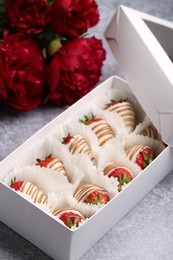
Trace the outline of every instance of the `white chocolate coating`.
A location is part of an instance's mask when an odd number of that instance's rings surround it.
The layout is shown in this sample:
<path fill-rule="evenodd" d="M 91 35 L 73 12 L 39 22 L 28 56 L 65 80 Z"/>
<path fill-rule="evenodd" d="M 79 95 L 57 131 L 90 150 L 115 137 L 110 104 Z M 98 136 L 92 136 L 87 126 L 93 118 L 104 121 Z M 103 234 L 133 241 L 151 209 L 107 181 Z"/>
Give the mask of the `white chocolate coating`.
<path fill-rule="evenodd" d="M 82 202 L 92 193 L 96 191 L 100 191 L 108 195 L 108 192 L 101 187 L 93 184 L 84 184 L 80 186 L 75 190 L 74 195 L 74 196 L 78 201 L 78 202 L 82 201 Z"/>
<path fill-rule="evenodd" d="M 63 174 L 63 175 L 67 175 L 65 168 L 62 161 L 58 159 L 54 159 L 46 165 L 46 168 L 49 168 L 59 172 Z"/>
<path fill-rule="evenodd" d="M 115 170 L 121 168 L 119 169 L 124 169 L 125 173 L 127 171 L 131 176 L 132 178 L 133 176 L 133 175 L 131 171 L 126 167 L 119 165 L 113 162 L 111 162 L 107 164 L 103 171 L 104 173 L 104 175 L 110 176 L 108 175 L 112 173 L 111 172 Z"/>
<path fill-rule="evenodd" d="M 67 213 L 72 213 L 79 216 L 83 219 L 84 219 L 83 214 L 82 216 L 81 212 L 76 209 L 72 207 L 64 207 L 66 208 L 61 208 L 54 211 L 53 214 L 55 216 L 59 218 L 60 218 L 62 214 Z"/>
<path fill-rule="evenodd" d="M 155 127 L 151 125 L 148 126 L 148 127 L 143 130 L 141 134 L 145 136 L 151 137 L 151 138 L 160 140 L 161 139 Z"/>
<path fill-rule="evenodd" d="M 71 154 L 75 154 L 84 153 L 88 155 L 89 157 L 91 154 L 91 150 L 87 142 L 84 137 L 83 137 L 80 135 L 74 135 L 71 139 L 69 143 L 66 144 Z"/>
<path fill-rule="evenodd" d="M 118 165 L 116 163 L 112 162 L 111 162 L 107 164 L 103 171 L 105 173 L 103 174 L 109 176 L 110 173 L 118 167 Z"/>
<path fill-rule="evenodd" d="M 99 145 L 100 146 L 104 145 L 107 141 L 115 137 L 113 131 L 111 127 L 105 120 L 101 119 L 102 120 L 91 122 L 93 123 L 89 124 L 88 125 L 95 134 L 97 136 Z"/>
<path fill-rule="evenodd" d="M 34 203 L 43 203 L 43 204 L 47 201 L 47 197 L 41 190 L 31 183 L 26 181 L 25 181 L 22 186 L 21 185 L 20 191 L 25 194 L 30 196 L 33 199 Z"/>
<path fill-rule="evenodd" d="M 134 109 L 131 103 L 124 101 L 122 102 L 118 102 L 107 107 L 106 110 L 111 111 L 118 113 L 122 118 L 124 122 L 126 127 L 128 128 L 129 132 L 132 132 L 134 130 L 135 126 L 135 114 Z"/>

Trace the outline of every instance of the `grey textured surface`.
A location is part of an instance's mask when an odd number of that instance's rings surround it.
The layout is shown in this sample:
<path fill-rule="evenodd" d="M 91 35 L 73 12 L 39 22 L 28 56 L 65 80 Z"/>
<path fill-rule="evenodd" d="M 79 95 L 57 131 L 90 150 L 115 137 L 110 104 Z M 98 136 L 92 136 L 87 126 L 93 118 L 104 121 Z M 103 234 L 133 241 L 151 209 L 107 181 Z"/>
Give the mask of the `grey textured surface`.
<path fill-rule="evenodd" d="M 173 259 L 173 191 L 173 176 L 171 172 L 166 178 L 120 221 L 99 241 L 80 259 L 83 260 L 103 260 L 107 259 L 112 260 L 163 260 L 169 260 Z M 29 137 L 65 109 L 48 105 L 27 113 L 19 113 L 0 104 L 0 161 L 21 144 Z M 101 15 L 99 24 L 89 32 L 102 39 L 105 29 L 116 10 L 118 5 L 122 4 L 151 14 L 169 20 L 173 20 L 173 0 L 123 0 L 97 0 L 100 10 Z M 45 260 L 51 259 L 30 243 L 2 223 L 0 223 L 0 260 L 27 260 L 31 259 L 36 260 L 38 259 Z M 103 74 L 101 81 L 114 74 L 122 76 L 120 70 L 108 49 L 107 50 L 107 59 L 103 68 Z"/>

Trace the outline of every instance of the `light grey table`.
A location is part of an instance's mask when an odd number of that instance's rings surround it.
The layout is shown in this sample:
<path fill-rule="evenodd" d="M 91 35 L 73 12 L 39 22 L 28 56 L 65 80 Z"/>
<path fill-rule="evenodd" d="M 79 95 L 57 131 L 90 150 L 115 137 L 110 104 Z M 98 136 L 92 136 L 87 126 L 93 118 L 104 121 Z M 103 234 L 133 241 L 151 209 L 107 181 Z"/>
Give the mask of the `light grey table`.
<path fill-rule="evenodd" d="M 80 259 L 82 260 L 127 260 L 173 260 L 173 179 L 173 174 L 171 173 L 156 187 L 135 207 L 120 221 L 99 241 Z M 19 113 L 0 104 L 0 161 L 4 158 L 11 152 L 21 144 L 29 137 L 57 115 L 61 113 L 66 108 L 60 108 L 49 105 L 35 109 L 36 110 L 26 113 Z M 103 32 L 116 10 L 118 5 L 122 4 L 151 14 L 168 20 L 173 21 L 173 0 L 119 0 L 97 0 L 100 10 L 101 15 L 99 24 L 90 31 L 91 35 L 95 35 L 99 38 L 103 38 Z M 12 230 L 0 222 L 0 260 L 47 260 L 51 259 L 41 251 Z M 121 72 L 112 55 L 105 45 L 107 52 L 107 57 L 103 69 L 103 75 L 100 81 L 103 81 L 114 74 L 121 76 Z"/>

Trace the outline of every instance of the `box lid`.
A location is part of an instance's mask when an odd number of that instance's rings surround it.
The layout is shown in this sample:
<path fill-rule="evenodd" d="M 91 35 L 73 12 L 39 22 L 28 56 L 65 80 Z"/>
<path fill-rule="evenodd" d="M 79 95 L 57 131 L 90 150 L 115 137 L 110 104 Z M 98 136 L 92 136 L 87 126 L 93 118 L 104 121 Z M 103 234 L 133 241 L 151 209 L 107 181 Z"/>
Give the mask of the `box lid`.
<path fill-rule="evenodd" d="M 107 28 L 105 32 L 105 36 L 112 51 L 117 60 L 128 83 L 134 94 L 153 123 L 162 137 L 163 141 L 169 145 L 173 146 L 173 65 L 171 59 L 171 55 L 173 59 L 173 23 L 155 17 L 124 6 L 120 5 Z"/>

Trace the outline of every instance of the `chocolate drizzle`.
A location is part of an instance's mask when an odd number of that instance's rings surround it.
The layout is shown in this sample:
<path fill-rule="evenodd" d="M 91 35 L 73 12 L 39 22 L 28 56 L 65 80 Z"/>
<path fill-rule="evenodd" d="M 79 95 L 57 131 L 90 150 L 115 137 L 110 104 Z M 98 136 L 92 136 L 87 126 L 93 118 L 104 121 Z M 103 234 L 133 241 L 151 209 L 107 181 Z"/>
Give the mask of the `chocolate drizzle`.
<path fill-rule="evenodd" d="M 59 172 L 66 176 L 67 174 L 64 166 L 62 161 L 58 159 L 54 159 L 46 165 L 46 168 L 49 168 Z"/>
<path fill-rule="evenodd" d="M 46 203 L 47 200 L 47 196 L 37 187 L 33 184 L 29 182 L 25 181 L 22 186 L 20 190 L 23 193 L 29 196 L 33 199 L 34 203 L 44 203 L 42 204 Z"/>
<path fill-rule="evenodd" d="M 59 218 L 62 214 L 72 212 L 74 214 L 80 216 L 83 220 L 84 218 L 80 211 L 75 208 L 71 207 L 63 207 L 65 208 L 56 209 L 53 213 L 53 215 Z"/>
<path fill-rule="evenodd" d="M 136 158 L 139 153 L 146 147 L 148 147 L 142 144 L 139 145 L 135 145 L 130 147 L 126 150 L 126 154 L 128 159 L 134 162 L 136 162 Z"/>
<path fill-rule="evenodd" d="M 91 151 L 86 141 L 83 137 L 79 135 L 75 135 L 71 140 L 69 148 L 69 150 L 71 154 L 80 153 L 86 153 L 88 156 L 91 152 Z"/>
<path fill-rule="evenodd" d="M 75 190 L 73 197 L 74 196 L 78 201 L 79 203 L 80 201 L 83 202 L 87 197 L 88 196 L 93 192 L 98 191 L 100 191 L 107 194 L 109 193 L 101 187 L 93 184 L 84 184 L 80 186 Z"/>
<path fill-rule="evenodd" d="M 150 138 L 161 140 L 161 139 L 156 129 L 153 125 L 150 125 L 142 131 L 141 134 L 145 136 L 152 137 Z"/>
<path fill-rule="evenodd" d="M 93 122 L 92 123 L 92 124 L 87 125 L 90 126 L 91 130 L 94 132 L 98 139 L 98 142 L 100 146 L 104 145 L 107 141 L 115 137 L 114 133 L 111 127 L 107 122 L 102 119 L 101 120 Z"/>
<path fill-rule="evenodd" d="M 106 174 L 107 176 L 114 170 L 119 166 L 115 163 L 113 162 L 111 162 L 107 164 L 103 171 L 105 176 Z"/>
<path fill-rule="evenodd" d="M 125 125 L 129 130 L 129 132 L 132 132 L 134 130 L 135 126 L 135 114 L 133 105 L 131 103 L 124 101 L 122 102 L 116 102 L 108 106 L 106 109 L 107 110 L 111 112 L 115 112 L 119 114 L 122 118 L 125 124 Z"/>

